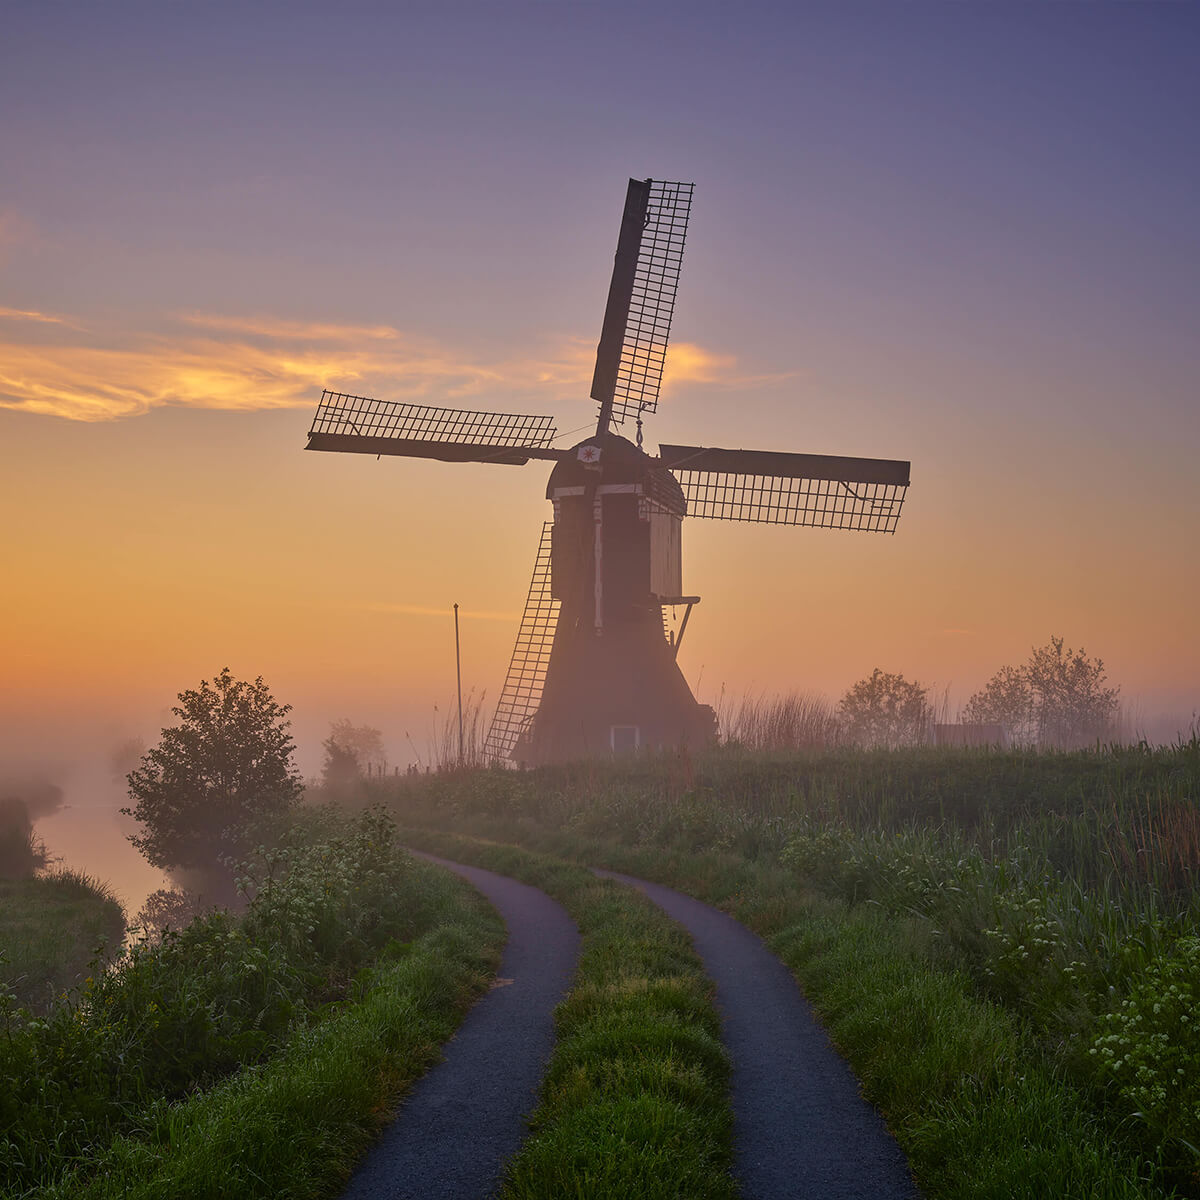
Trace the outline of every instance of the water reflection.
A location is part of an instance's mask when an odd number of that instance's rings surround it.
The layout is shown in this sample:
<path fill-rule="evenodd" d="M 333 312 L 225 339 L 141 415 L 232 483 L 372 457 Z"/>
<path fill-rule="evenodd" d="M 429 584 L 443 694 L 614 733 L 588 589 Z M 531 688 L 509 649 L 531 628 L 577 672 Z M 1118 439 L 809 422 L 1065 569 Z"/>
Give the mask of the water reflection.
<path fill-rule="evenodd" d="M 156 889 L 169 886 L 169 881 L 161 871 L 147 863 L 127 839 L 129 833 L 136 831 L 138 824 L 120 813 L 120 807 L 128 803 L 123 789 L 116 785 L 109 788 L 96 783 L 87 797 L 73 795 L 70 788 L 60 809 L 36 821 L 35 832 L 45 843 L 55 865 L 84 872 L 108 884 L 125 908 L 127 920 L 132 921 L 143 906 L 148 895 Z"/>

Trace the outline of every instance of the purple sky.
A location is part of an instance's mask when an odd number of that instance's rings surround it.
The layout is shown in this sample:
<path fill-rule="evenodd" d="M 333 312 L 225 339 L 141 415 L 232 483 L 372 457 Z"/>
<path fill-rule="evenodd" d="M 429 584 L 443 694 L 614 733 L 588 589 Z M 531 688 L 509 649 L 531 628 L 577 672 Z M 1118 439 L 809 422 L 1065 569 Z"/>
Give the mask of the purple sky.
<path fill-rule="evenodd" d="M 425 609 L 502 614 L 466 626 L 474 682 L 494 697 L 502 680 L 544 506 L 544 478 L 300 454 L 311 409 L 325 381 L 380 396 L 556 414 L 564 432 L 592 420 L 586 392 L 627 176 L 692 179 L 698 189 L 673 338 L 692 357 L 647 433 L 658 440 L 912 459 L 914 488 L 895 540 L 689 523 L 684 587 L 706 597 L 689 630 L 685 672 L 703 691 L 810 687 L 835 695 L 877 665 L 951 688 L 958 700 L 1054 632 L 1088 646 L 1147 711 L 1200 709 L 1197 343 L 1200 308 L 1200 5 L 1167 1 L 827 4 L 390 4 L 288 5 L 8 3 L 0 47 L 0 436 L 9 460 L 0 497 L 15 512 L 12 576 L 25 579 L 0 605 L 25 647 L 7 691 L 45 681 L 33 710 L 89 706 L 113 678 L 130 714 L 161 706 L 227 662 L 294 698 L 315 746 L 325 721 L 346 715 L 395 728 L 448 695 Z M 386 652 L 411 664 L 406 697 L 370 663 L 384 628 L 365 622 L 357 645 L 335 607 L 351 600 L 391 612 Z"/>

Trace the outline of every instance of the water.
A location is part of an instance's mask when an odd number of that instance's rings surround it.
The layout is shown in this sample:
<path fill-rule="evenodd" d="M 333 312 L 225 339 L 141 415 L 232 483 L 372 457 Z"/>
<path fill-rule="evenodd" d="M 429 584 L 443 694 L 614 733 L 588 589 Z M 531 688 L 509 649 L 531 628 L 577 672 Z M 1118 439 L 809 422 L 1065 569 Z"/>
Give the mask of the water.
<path fill-rule="evenodd" d="M 170 884 L 165 875 L 147 862 L 128 840 L 128 835 L 138 829 L 137 823 L 120 813 L 119 808 L 128 802 L 122 788 L 117 785 L 92 784 L 76 797 L 69 788 L 63 805 L 56 811 L 37 820 L 35 833 L 45 844 L 53 860 L 52 865 L 82 872 L 107 884 L 124 906 L 127 920 L 132 922 L 150 893 Z"/>

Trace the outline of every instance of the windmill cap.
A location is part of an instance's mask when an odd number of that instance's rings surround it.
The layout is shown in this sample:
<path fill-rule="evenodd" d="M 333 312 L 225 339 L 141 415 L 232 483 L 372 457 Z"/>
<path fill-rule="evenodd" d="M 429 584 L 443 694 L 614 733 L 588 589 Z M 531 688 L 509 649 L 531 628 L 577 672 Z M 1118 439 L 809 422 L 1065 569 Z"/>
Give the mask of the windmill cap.
<path fill-rule="evenodd" d="M 601 484 L 640 484 L 659 504 L 682 515 L 686 512 L 686 504 L 682 490 L 672 474 L 626 438 L 610 432 L 590 437 L 567 450 L 551 473 L 546 494 L 548 499 L 553 498 L 555 492 L 567 488 L 591 488 Z"/>

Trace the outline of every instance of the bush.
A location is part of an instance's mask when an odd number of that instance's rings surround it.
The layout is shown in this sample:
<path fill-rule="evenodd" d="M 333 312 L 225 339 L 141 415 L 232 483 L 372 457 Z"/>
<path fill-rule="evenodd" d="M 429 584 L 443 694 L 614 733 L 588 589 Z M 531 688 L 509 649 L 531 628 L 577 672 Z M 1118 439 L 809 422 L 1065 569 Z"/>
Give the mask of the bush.
<path fill-rule="evenodd" d="M 1101 1075 L 1112 1082 L 1133 1117 L 1148 1126 L 1161 1141 L 1185 1149 L 1196 1165 L 1200 1158 L 1200 960 L 1200 937 L 1180 938 L 1171 951 L 1152 962 L 1117 1010 L 1105 1017 L 1090 1052 L 1097 1061 Z"/>
<path fill-rule="evenodd" d="M 328 811 L 306 815 L 275 851 L 262 850 L 240 873 L 251 900 L 243 919 L 215 910 L 155 942 L 144 938 L 108 971 L 95 970 L 84 986 L 39 1019 L 17 1008 L 11 992 L 0 988 L 0 1194 L 45 1184 L 122 1131 L 143 1127 L 155 1111 L 281 1049 L 298 1029 L 318 1018 L 324 1005 L 350 996 L 356 973 L 392 946 L 410 939 L 434 914 L 422 871 L 396 842 L 391 822 L 377 811 L 362 815 L 352 826 Z"/>

